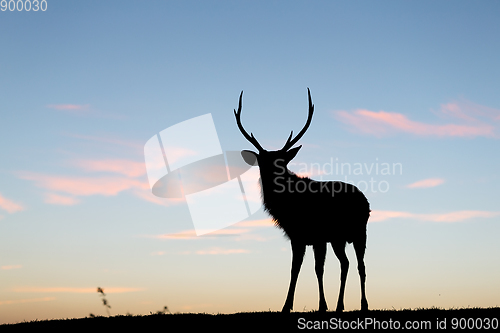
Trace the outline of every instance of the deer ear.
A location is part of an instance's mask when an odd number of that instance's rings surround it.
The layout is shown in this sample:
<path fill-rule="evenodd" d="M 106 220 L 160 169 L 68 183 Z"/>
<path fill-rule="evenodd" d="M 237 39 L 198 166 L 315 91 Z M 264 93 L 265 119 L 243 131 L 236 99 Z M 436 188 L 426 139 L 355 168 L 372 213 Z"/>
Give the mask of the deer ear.
<path fill-rule="evenodd" d="M 298 146 L 298 147 L 291 149 L 286 152 L 287 160 L 290 161 L 294 158 L 302 146 Z"/>
<path fill-rule="evenodd" d="M 247 150 L 244 150 L 240 152 L 245 162 L 249 165 L 253 166 L 257 166 L 258 165 L 257 160 L 257 156 L 258 156 L 255 152 Z"/>

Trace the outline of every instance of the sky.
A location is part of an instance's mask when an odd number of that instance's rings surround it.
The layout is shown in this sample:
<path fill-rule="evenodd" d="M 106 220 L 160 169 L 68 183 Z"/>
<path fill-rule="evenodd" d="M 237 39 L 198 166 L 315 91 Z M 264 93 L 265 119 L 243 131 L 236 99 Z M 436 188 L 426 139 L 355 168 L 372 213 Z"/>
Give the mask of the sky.
<path fill-rule="evenodd" d="M 367 298 L 371 309 L 491 307 L 500 305 L 500 268 L 498 264 L 500 223 L 499 195 L 500 83 L 500 2 L 494 1 L 138 1 L 46 0 L 46 11 L 0 10 L 0 324 L 26 320 L 107 315 L 96 287 L 104 288 L 111 315 L 155 313 L 167 305 L 171 312 L 227 313 L 282 310 L 289 282 L 291 258 L 290 243 L 261 209 L 243 221 L 202 236 L 197 237 L 186 200 L 158 198 L 150 192 L 143 147 L 152 136 L 178 123 L 210 113 L 223 151 L 254 149 L 238 130 L 234 117 L 240 92 L 244 90 L 242 122 L 266 150 L 281 149 L 290 133 L 300 131 L 307 118 L 307 87 L 316 108 L 310 128 L 298 143 L 303 147 L 289 166 L 293 172 L 319 180 L 341 180 L 358 186 L 368 198 L 372 211 L 367 228 L 368 238 L 365 258 Z M 298 281 L 294 311 L 318 309 L 318 292 L 312 250 L 308 248 Z M 335 308 L 339 285 L 340 264 L 329 246 L 325 269 L 325 291 L 330 310 Z M 345 310 L 360 309 L 360 287 L 352 245 L 346 247 L 351 264 L 345 294 Z"/>

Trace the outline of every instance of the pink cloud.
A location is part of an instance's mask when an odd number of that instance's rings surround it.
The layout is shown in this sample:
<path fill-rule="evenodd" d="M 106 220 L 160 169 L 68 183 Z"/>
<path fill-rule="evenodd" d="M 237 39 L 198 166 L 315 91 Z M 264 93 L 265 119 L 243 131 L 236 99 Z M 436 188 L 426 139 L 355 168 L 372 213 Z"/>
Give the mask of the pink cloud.
<path fill-rule="evenodd" d="M 383 111 L 375 112 L 367 110 L 357 110 L 351 113 L 344 111 L 337 111 L 337 117 L 342 121 L 348 124 L 364 133 L 378 136 L 382 136 L 390 134 L 394 132 L 404 132 L 422 136 L 437 136 L 442 137 L 447 136 L 470 137 L 480 136 L 491 137 L 495 136 L 495 127 L 487 124 L 466 125 L 452 124 L 436 125 L 419 122 L 408 119 L 405 115 L 398 113 L 392 113 Z"/>
<path fill-rule="evenodd" d="M 164 198 L 158 197 L 152 194 L 152 193 L 148 186 L 147 190 L 143 188 L 139 189 L 139 188 L 134 189 L 133 194 L 138 197 L 146 201 L 159 205 L 168 207 L 174 205 L 184 203 L 186 202 L 184 198 Z"/>
<path fill-rule="evenodd" d="M 425 188 L 434 187 L 440 185 L 444 183 L 444 179 L 436 178 L 432 178 L 430 179 L 426 179 L 412 183 L 412 184 L 407 185 L 408 188 Z"/>
<path fill-rule="evenodd" d="M 7 212 L 12 214 L 13 213 L 24 210 L 25 209 L 22 205 L 4 197 L 0 194 L 0 208 L 7 211 Z"/>
<path fill-rule="evenodd" d="M 452 117 L 459 118 L 464 120 L 473 122 L 477 120 L 476 119 L 470 115 L 469 115 L 463 111 L 459 104 L 455 102 L 450 102 L 452 103 L 441 104 L 441 110 L 440 110 L 444 115 L 448 115 Z"/>
<path fill-rule="evenodd" d="M 235 225 L 239 227 L 254 227 L 252 228 L 261 227 L 270 227 L 274 226 L 274 223 L 271 218 L 266 218 L 268 219 L 261 219 L 257 220 L 245 221 L 239 222 L 236 224 Z"/>
<path fill-rule="evenodd" d="M 52 105 L 47 105 L 48 108 L 50 108 L 58 110 L 81 110 L 86 109 L 90 106 L 88 104 L 84 105 L 70 104 L 50 104 Z"/>
<path fill-rule="evenodd" d="M 84 105 L 72 104 L 52 104 L 45 106 L 48 108 L 63 112 L 67 114 L 69 114 L 79 116 L 83 116 L 96 115 L 96 112 L 90 109 L 88 104 Z"/>
<path fill-rule="evenodd" d="M 50 204 L 61 205 L 65 205 L 69 206 L 74 205 L 80 202 L 77 198 L 65 196 L 60 195 L 52 193 L 48 193 L 46 194 L 45 195 L 45 202 Z"/>
<path fill-rule="evenodd" d="M 420 214 L 420 218 L 424 220 L 435 222 L 459 222 L 470 219 L 479 218 L 490 218 L 495 217 L 500 215 L 500 212 L 480 211 L 456 211 L 458 212 L 453 212 L 441 214 Z"/>
<path fill-rule="evenodd" d="M 138 162 L 129 160 L 119 159 L 107 159 L 105 160 L 78 160 L 71 162 L 76 166 L 87 171 L 94 172 L 108 172 L 127 176 L 132 177 L 138 177 L 144 175 L 146 172 L 146 168 L 144 162 Z"/>
<path fill-rule="evenodd" d="M 127 117 L 123 115 L 115 114 L 111 114 L 100 112 L 94 109 L 91 109 L 89 104 L 82 105 L 80 104 L 52 104 L 45 106 L 48 108 L 74 115 L 81 116 L 89 116 L 102 118 L 119 119 L 126 119 Z"/>
<path fill-rule="evenodd" d="M 14 292 L 27 293 L 96 293 L 98 288 L 92 287 L 17 287 L 12 289 Z M 108 288 L 104 288 L 105 293 L 122 293 L 142 291 L 146 289 L 142 288 L 138 288 L 116 287 L 110 287 Z"/>
<path fill-rule="evenodd" d="M 445 223 L 461 222 L 467 220 L 479 218 L 492 218 L 498 216 L 500 216 L 500 212 L 482 211 L 458 211 L 446 213 L 436 214 L 421 214 L 405 212 L 393 211 L 377 211 L 375 210 L 371 212 L 369 222 L 379 222 L 384 221 L 395 218 L 407 218 L 430 222 L 447 222 Z"/>
<path fill-rule="evenodd" d="M 172 164 L 186 157 L 193 156 L 197 155 L 197 152 L 192 150 L 180 147 L 167 147 L 169 148 L 165 149 L 167 159 L 169 164 Z"/>
<path fill-rule="evenodd" d="M 81 201 L 76 197 L 83 196 L 101 195 L 108 196 L 114 196 L 125 191 L 129 191 L 135 196 L 143 200 L 156 204 L 166 206 L 185 202 L 184 198 L 174 199 L 170 199 L 158 198 L 152 194 L 146 179 L 140 179 L 146 172 L 144 163 L 122 159 L 109 159 L 103 160 L 82 159 L 72 161 L 69 163 L 86 171 L 93 172 L 105 172 L 111 174 L 106 176 L 67 176 L 51 175 L 29 172 L 17 172 L 18 176 L 22 179 L 34 181 L 38 187 L 51 191 L 45 194 L 44 202 L 59 205 L 75 205 Z M 9 203 L 10 210 L 14 209 L 12 202 L 8 202 L 4 200 L 6 208 Z M 2 202 L 0 196 L 0 208 Z"/>
<path fill-rule="evenodd" d="M 74 165 L 89 172 L 107 172 L 113 174 L 122 175 L 134 178 L 142 176 L 146 174 L 146 167 L 144 162 L 138 162 L 130 160 L 120 159 L 92 160 L 80 160 L 82 159 L 70 162 Z M 185 198 L 171 198 L 167 199 L 154 196 L 149 187 L 144 184 L 139 184 L 137 179 L 137 181 L 128 182 L 132 185 L 126 189 L 131 189 L 134 195 L 146 201 L 159 205 L 166 206 L 170 206 L 181 203 L 185 203 Z"/>
<path fill-rule="evenodd" d="M 166 234 L 151 236 L 152 238 L 161 239 L 196 239 L 202 237 L 197 235 L 195 230 L 186 230 L 178 233 Z M 234 235 L 238 235 L 249 232 L 249 229 L 233 228 L 226 228 L 228 229 L 223 229 L 215 231 L 203 236 L 204 238 L 209 237 L 215 237 L 223 235 L 223 236 Z"/>
<path fill-rule="evenodd" d="M 442 118 L 451 118 L 454 122 L 443 124 L 430 124 L 409 119 L 407 116 L 400 113 L 381 111 L 376 112 L 364 109 L 358 109 L 351 112 L 343 111 L 338 111 L 334 113 L 339 120 L 349 125 L 354 129 L 363 133 L 378 136 L 383 136 L 401 132 L 408 133 L 419 136 L 456 137 L 499 137 L 498 132 L 500 125 L 497 121 L 500 116 L 500 110 L 495 109 L 483 106 L 466 101 L 441 104 L 441 108 L 436 114 Z"/>
<path fill-rule="evenodd" d="M 372 210 L 370 214 L 369 222 L 379 222 L 394 218 L 408 218 L 413 217 L 414 214 L 409 213 L 405 212 L 393 211 L 382 211 Z"/>
<path fill-rule="evenodd" d="M 143 153 L 144 144 L 142 142 L 138 142 L 129 140 L 125 140 L 120 138 L 104 136 L 96 136 L 86 135 L 74 134 L 70 133 L 64 135 L 74 138 L 83 140 L 96 142 L 101 145 L 103 144 L 107 144 L 123 146 L 125 147 L 134 149 L 142 155 Z"/>
<path fill-rule="evenodd" d="M 176 233 L 168 234 L 164 234 L 152 236 L 152 238 L 161 239 L 195 239 L 199 237 L 198 235 L 197 237 L 195 230 L 185 230 L 187 231 L 183 231 Z"/>
<path fill-rule="evenodd" d="M 4 265 L 6 266 L 1 266 L 0 269 L 5 270 L 9 270 L 22 268 L 22 265 Z"/>
<path fill-rule="evenodd" d="M 214 247 L 209 249 L 196 251 L 193 253 L 200 255 L 224 255 L 233 254 L 250 253 L 250 251 L 245 249 L 226 249 L 218 247 Z M 189 253 L 184 253 L 187 254 Z"/>
<path fill-rule="evenodd" d="M 261 241 L 265 240 L 262 237 L 253 235 L 248 235 L 254 228 L 270 227 L 274 226 L 274 222 L 270 218 L 257 220 L 245 221 L 236 223 L 230 227 L 212 232 L 208 234 L 201 236 L 205 238 L 207 237 L 230 236 L 238 236 L 242 239 L 250 240 L 251 239 Z M 148 236 L 149 237 L 159 239 L 180 239 L 178 240 L 198 239 L 201 237 L 197 235 L 195 230 L 191 229 L 192 230 L 185 230 L 177 233 Z"/>
<path fill-rule="evenodd" d="M 459 99 L 461 100 L 445 104 L 441 104 L 440 113 L 449 115 L 453 117 L 461 118 L 470 121 L 478 121 L 478 119 L 482 118 L 490 120 L 500 120 L 500 109 L 496 109 L 482 105 L 480 105 L 464 99 Z"/>
<path fill-rule="evenodd" d="M 11 304 L 29 303 L 36 302 L 40 302 L 51 301 L 55 300 L 55 297 L 42 297 L 44 298 L 26 299 L 22 299 L 10 300 L 0 301 L 0 305 Z"/>
<path fill-rule="evenodd" d="M 50 190 L 69 194 L 77 196 L 85 196 L 96 195 L 113 196 L 125 190 L 136 188 L 149 188 L 148 183 L 126 177 L 116 177 L 112 176 L 106 177 L 82 177 L 60 176 L 56 176 L 25 172 L 19 173 L 20 178 L 34 181 L 39 187 Z"/>

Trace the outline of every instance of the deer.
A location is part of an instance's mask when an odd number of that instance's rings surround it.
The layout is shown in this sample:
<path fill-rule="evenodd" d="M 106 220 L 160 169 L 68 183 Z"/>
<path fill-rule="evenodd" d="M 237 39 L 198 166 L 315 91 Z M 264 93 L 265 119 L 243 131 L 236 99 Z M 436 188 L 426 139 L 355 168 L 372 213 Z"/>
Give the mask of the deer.
<path fill-rule="evenodd" d="M 324 267 L 328 243 L 330 243 L 334 252 L 340 263 L 340 287 L 336 310 L 341 313 L 344 309 L 344 294 L 349 264 L 345 251 L 346 245 L 352 243 L 355 251 L 361 286 L 361 311 L 369 311 L 365 291 L 365 282 L 366 278 L 364 258 L 367 236 L 367 224 L 370 213 L 369 201 L 358 188 L 351 184 L 338 181 L 316 181 L 306 177 L 300 177 L 288 169 L 287 165 L 297 154 L 303 145 L 292 148 L 301 138 L 309 127 L 313 117 L 314 109 L 309 88 L 308 92 L 309 108 L 308 117 L 305 125 L 297 136 L 293 137 L 293 130 L 282 149 L 274 151 L 268 151 L 261 146 L 252 133 L 248 134 L 241 123 L 241 114 L 243 90 L 240 95 L 238 111 L 234 110 L 237 125 L 241 133 L 258 151 L 243 150 L 241 154 L 245 162 L 252 166 L 258 165 L 260 174 L 259 180 L 264 210 L 270 215 L 276 227 L 282 231 L 291 244 L 292 258 L 290 284 L 282 312 L 287 313 L 293 310 L 294 297 L 298 277 L 306 250 L 306 246 L 312 246 L 315 260 L 315 269 L 319 290 L 319 312 L 324 312 L 328 310 L 324 293 L 323 282 Z"/>

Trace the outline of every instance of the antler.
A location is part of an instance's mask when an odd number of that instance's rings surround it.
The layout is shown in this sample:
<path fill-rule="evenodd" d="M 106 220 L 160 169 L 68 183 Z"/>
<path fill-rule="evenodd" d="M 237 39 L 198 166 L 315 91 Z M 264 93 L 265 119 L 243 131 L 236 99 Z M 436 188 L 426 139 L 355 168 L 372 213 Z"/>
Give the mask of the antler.
<path fill-rule="evenodd" d="M 309 87 L 308 89 L 309 111 L 308 118 L 306 123 L 304 127 L 294 139 L 292 140 L 293 133 L 293 129 L 287 141 L 284 146 L 281 150 L 286 151 L 290 149 L 304 134 L 307 130 L 311 122 L 314 110 L 314 106 L 312 103 Z"/>
<path fill-rule="evenodd" d="M 245 138 L 257 148 L 259 152 L 265 151 L 254 137 L 252 133 L 249 136 L 248 134 L 242 126 L 240 116 L 241 116 L 242 100 L 243 91 L 242 91 L 239 98 L 239 104 L 238 111 L 234 110 L 234 112 L 236 119 L 238 127 Z"/>

